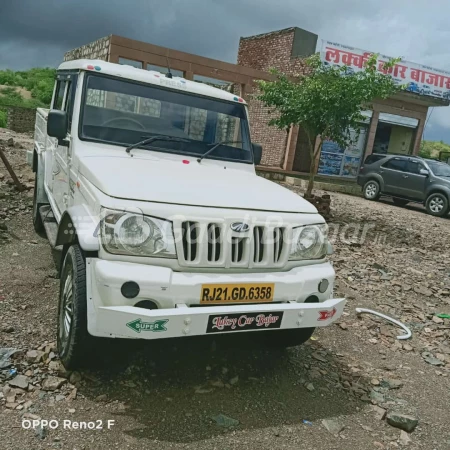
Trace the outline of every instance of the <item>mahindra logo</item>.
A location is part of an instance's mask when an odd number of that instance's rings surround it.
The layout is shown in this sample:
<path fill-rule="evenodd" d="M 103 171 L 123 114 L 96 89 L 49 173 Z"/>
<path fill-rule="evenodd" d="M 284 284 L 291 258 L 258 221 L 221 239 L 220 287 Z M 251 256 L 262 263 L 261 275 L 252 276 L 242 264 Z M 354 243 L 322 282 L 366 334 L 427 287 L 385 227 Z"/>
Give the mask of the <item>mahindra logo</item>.
<path fill-rule="evenodd" d="M 249 231 L 250 228 L 248 224 L 240 222 L 236 222 L 231 224 L 231 229 L 236 232 L 245 232 Z"/>

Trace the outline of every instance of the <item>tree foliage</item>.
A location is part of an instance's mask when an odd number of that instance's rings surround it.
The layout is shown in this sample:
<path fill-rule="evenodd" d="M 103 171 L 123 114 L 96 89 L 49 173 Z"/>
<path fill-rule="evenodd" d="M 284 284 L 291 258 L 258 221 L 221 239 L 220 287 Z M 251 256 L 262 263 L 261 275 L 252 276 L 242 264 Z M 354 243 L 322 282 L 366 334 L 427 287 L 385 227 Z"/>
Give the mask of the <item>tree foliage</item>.
<path fill-rule="evenodd" d="M 426 158 L 438 159 L 440 152 L 446 152 L 450 153 L 450 145 L 445 143 L 442 141 L 427 141 L 423 140 L 421 144 L 419 156 Z"/>
<path fill-rule="evenodd" d="M 257 97 L 276 114 L 269 123 L 281 129 L 288 129 L 293 125 L 302 127 L 308 138 L 311 157 L 310 180 L 306 194 L 311 195 L 316 167 L 316 160 L 322 146 L 323 141 L 328 139 L 337 142 L 340 146 L 345 148 L 352 142 L 351 129 L 355 130 L 357 135 L 364 117 L 362 111 L 367 110 L 374 99 L 378 98 L 385 99 L 402 88 L 395 85 L 392 77 L 377 71 L 377 54 L 373 54 L 366 62 L 363 70 L 355 72 L 347 66 L 339 67 L 327 65 L 321 62 L 319 55 L 315 55 L 305 60 L 311 69 L 308 74 L 291 77 L 276 71 L 271 71 L 275 76 L 274 81 L 258 81 L 261 94 Z M 387 70 L 395 65 L 400 59 L 392 59 L 385 64 L 384 69 Z M 316 137 L 319 137 L 319 145 L 314 152 Z"/>
<path fill-rule="evenodd" d="M 25 71 L 13 71 L 8 69 L 0 71 L 0 85 L 4 85 L 0 89 L 0 105 L 12 106 L 35 107 L 48 107 L 50 104 L 53 90 L 55 75 L 55 69 L 45 68 L 36 68 Z M 25 89 L 31 93 L 31 98 L 25 98 L 17 88 L 21 88 Z"/>

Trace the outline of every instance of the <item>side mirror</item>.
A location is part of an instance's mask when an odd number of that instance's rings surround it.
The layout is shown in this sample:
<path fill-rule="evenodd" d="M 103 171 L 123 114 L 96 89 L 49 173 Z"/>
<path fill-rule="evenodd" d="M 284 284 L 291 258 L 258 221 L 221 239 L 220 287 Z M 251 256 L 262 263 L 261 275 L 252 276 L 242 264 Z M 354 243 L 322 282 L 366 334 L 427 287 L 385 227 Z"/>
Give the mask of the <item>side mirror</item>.
<path fill-rule="evenodd" d="M 68 120 L 66 111 L 54 110 L 50 110 L 48 115 L 47 126 L 47 133 L 49 136 L 57 138 L 58 140 L 62 140 L 66 138 L 67 133 L 68 129 Z"/>
<path fill-rule="evenodd" d="M 258 144 L 252 144 L 253 150 L 254 163 L 255 165 L 259 165 L 261 161 L 262 157 L 262 145 Z"/>
<path fill-rule="evenodd" d="M 419 174 L 426 176 L 429 176 L 429 171 L 426 169 L 420 169 L 419 172 Z"/>

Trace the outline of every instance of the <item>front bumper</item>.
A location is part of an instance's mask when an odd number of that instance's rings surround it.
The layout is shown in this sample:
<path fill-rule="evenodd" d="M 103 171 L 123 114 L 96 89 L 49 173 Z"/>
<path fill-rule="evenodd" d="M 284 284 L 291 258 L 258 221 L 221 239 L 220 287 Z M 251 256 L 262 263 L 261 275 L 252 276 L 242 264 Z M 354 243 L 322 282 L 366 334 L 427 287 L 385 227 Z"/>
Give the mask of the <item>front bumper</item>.
<path fill-rule="evenodd" d="M 329 263 L 325 263 L 295 268 L 286 272 L 248 273 L 229 274 L 225 273 L 199 273 L 175 272 L 168 268 L 140 264 L 117 262 L 87 258 L 88 331 L 92 335 L 102 337 L 152 339 L 200 335 L 218 333 L 299 328 L 325 326 L 329 325 L 341 316 L 345 303 L 345 299 L 331 299 L 334 280 L 334 271 Z M 199 306 L 201 285 L 211 283 L 252 283 L 275 283 L 275 293 L 273 303 L 243 305 L 237 304 L 214 306 Z M 121 293 L 121 285 L 127 281 L 134 281 L 140 285 L 140 294 L 132 300 L 124 298 Z M 135 304 L 143 300 L 151 300 L 158 305 L 159 309 L 151 310 L 135 307 Z M 325 293 L 318 293 L 318 283 L 325 278 L 331 283 Z M 319 299 L 319 303 L 303 303 L 310 295 L 314 295 Z"/>

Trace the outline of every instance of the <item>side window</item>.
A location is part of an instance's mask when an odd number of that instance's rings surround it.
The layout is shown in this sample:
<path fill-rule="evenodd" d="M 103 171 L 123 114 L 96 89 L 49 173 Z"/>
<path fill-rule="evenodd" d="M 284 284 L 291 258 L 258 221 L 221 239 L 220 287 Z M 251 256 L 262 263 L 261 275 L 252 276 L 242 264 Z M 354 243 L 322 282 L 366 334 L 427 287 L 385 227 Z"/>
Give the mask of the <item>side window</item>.
<path fill-rule="evenodd" d="M 383 167 L 387 169 L 391 169 L 401 171 L 406 171 L 406 166 L 407 161 L 404 159 L 397 158 L 393 158 L 388 161 L 381 167 Z"/>
<path fill-rule="evenodd" d="M 62 109 L 64 96 L 66 85 L 66 81 L 64 80 L 58 80 L 57 83 L 55 96 L 53 104 L 53 109 L 63 110 Z"/>
<path fill-rule="evenodd" d="M 424 167 L 419 161 L 409 160 L 407 166 L 407 171 L 414 174 L 419 174 L 420 169 L 424 169 Z"/>

